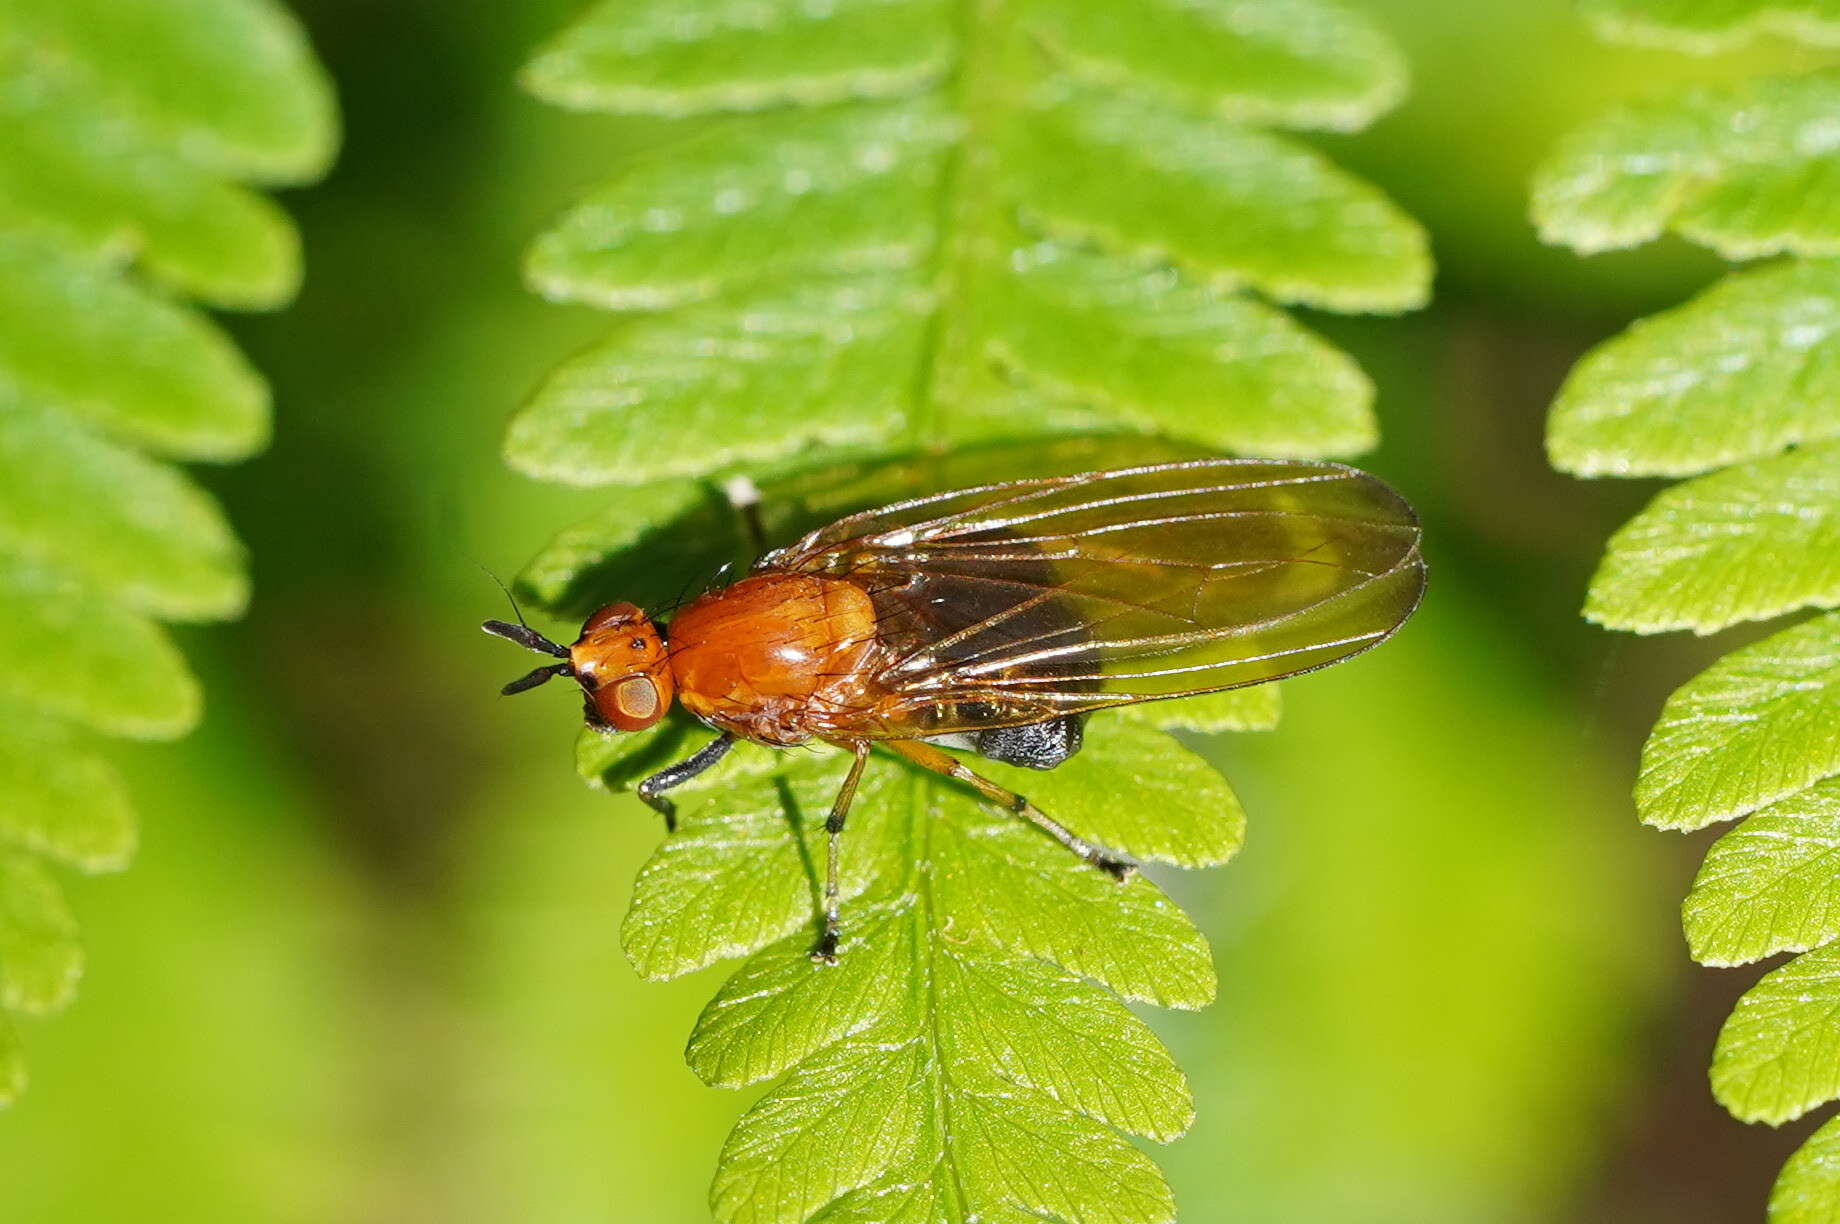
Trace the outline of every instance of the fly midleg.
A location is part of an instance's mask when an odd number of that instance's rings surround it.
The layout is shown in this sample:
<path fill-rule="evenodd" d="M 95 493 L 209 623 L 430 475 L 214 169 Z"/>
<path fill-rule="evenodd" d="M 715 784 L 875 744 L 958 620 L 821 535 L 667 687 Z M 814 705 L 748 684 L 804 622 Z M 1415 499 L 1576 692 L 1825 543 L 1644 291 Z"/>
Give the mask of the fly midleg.
<path fill-rule="evenodd" d="M 849 746 L 854 754 L 854 759 L 825 823 L 827 838 L 826 871 L 823 896 L 823 929 L 819 939 L 810 954 L 812 960 L 829 964 L 835 964 L 840 936 L 840 837 L 870 751 L 869 741 L 859 741 Z"/>
<path fill-rule="evenodd" d="M 1121 882 L 1132 872 L 1132 865 L 1075 834 L 1021 796 L 977 774 L 948 754 L 924 742 L 912 740 L 884 740 L 884 746 L 911 762 L 929 770 L 968 784 L 990 803 L 1030 821 L 1081 858 Z"/>

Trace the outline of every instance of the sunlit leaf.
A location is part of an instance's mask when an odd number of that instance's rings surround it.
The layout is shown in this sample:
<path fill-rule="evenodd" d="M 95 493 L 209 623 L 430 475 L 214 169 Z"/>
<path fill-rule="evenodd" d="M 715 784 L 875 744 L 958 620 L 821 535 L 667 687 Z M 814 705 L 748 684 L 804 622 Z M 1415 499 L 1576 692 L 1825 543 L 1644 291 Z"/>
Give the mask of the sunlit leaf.
<path fill-rule="evenodd" d="M 1831 0 L 1580 0 L 1580 9 L 1602 37 L 1705 54 L 1736 47 L 1761 34 L 1772 33 L 1820 45 L 1840 44 L 1840 5 Z"/>
<path fill-rule="evenodd" d="M 818 284 L 731 305 L 710 305 L 628 324 L 608 343 L 574 358 L 551 376 L 513 423 L 506 444 L 508 460 L 525 472 L 571 483 L 636 483 L 668 476 L 706 473 L 739 463 L 781 458 L 817 444 L 838 447 L 891 440 L 901 426 L 904 387 L 887 372 L 912 364 L 925 339 L 924 299 L 899 279 L 878 277 L 836 284 Z"/>
<path fill-rule="evenodd" d="M 7 0 L 2 7 L 9 36 L 33 46 L 93 112 L 132 127 L 135 137 L 218 176 L 266 182 L 299 182 L 319 177 L 330 161 L 337 129 L 330 89 L 291 14 L 271 0 Z"/>
<path fill-rule="evenodd" d="M 712 296 L 725 287 L 786 273 L 837 274 L 914 267 L 929 254 L 934 240 L 936 197 L 955 128 L 936 100 L 922 98 L 894 104 L 813 112 L 800 110 L 734 120 L 701 138 L 636 160 L 607 185 L 583 200 L 533 246 L 527 266 L 531 284 L 546 294 L 618 309 L 661 307 Z"/>
<path fill-rule="evenodd" d="M 10 698 L 111 734 L 147 738 L 170 738 L 189 731 L 199 716 L 201 700 L 197 684 L 170 638 L 155 623 L 96 594 L 62 573 L 0 554 L 0 588 L 8 602 L 8 615 L 0 621 L 0 698 Z"/>
<path fill-rule="evenodd" d="M 1139 258 L 1173 263 L 1223 287 L 1249 286 L 1279 300 L 1343 311 L 1398 311 L 1422 305 L 1429 291 L 1430 263 L 1423 232 L 1385 197 L 1302 144 L 1254 129 L 1236 127 L 1120 96 L 1077 89 L 1044 93 L 999 149 L 1005 170 L 1001 185 L 1026 220 L 1047 233 Z"/>
<path fill-rule="evenodd" d="M 1840 444 L 1826 443 L 1721 471 L 1667 489 L 1611 538 L 1584 608 L 1588 618 L 1610 627 L 1645 632 L 1680 629 L 1709 633 L 1741 621 L 1763 619 L 1805 606 L 1830 607 L 1840 602 Z"/>
<path fill-rule="evenodd" d="M 844 0 L 821 4 L 790 0 L 738 3 L 728 0 L 603 0 L 545 47 L 524 71 L 525 85 L 548 101 L 577 108 L 677 115 L 723 110 L 752 110 L 793 102 L 809 105 L 860 97 L 884 97 L 906 92 L 942 75 L 954 59 L 952 8 L 943 0 Z"/>
<path fill-rule="evenodd" d="M 277 208 L 235 182 L 300 182 L 322 173 L 337 136 L 329 88 L 292 19 L 270 0 L 9 0 L 0 38 L 0 210 L 0 227 L 34 229 L 119 262 L 137 258 L 157 277 L 223 306 L 276 306 L 291 296 L 299 271 L 294 236 Z"/>
<path fill-rule="evenodd" d="M 898 1043 L 866 1040 L 836 1044 L 797 1068 L 784 1084 L 745 1114 L 726 1143 L 710 1200 L 717 1219 L 742 1224 L 765 1224 L 806 1219 L 834 1198 L 866 1184 L 911 1156 L 925 1133 L 936 1128 L 934 1099 L 927 1089 L 926 1049 L 917 1039 Z"/>
<path fill-rule="evenodd" d="M 1769 1197 L 1769 1224 L 1831 1224 L 1840 1217 L 1840 1119 L 1829 1119 L 1804 1142 L 1783 1167 Z"/>
<path fill-rule="evenodd" d="M 1011 790 L 1024 794 L 1082 837 L 1135 858 L 1168 862 L 1187 867 L 1220 865 L 1232 857 L 1244 838 L 1244 816 L 1237 799 L 1217 771 L 1161 733 L 1131 722 L 1111 723 L 1108 711 L 1096 715 L 1076 770 L 1034 771 L 993 762 L 971 761 L 973 767 Z"/>
<path fill-rule="evenodd" d="M 914 901 L 905 898 L 885 906 L 852 908 L 852 953 L 820 972 L 812 969 L 810 932 L 802 931 L 760 950 L 729 978 L 700 1016 L 685 1053 L 690 1066 L 710 1085 L 739 1087 L 776 1078 L 812 1054 L 858 1032 L 902 1018 L 910 1036 L 917 1024 L 908 983 L 915 972 Z"/>
<path fill-rule="evenodd" d="M 212 499 L 175 470 L 95 437 L 63 416 L 13 403 L 0 391 L 0 469 L 9 474 L 0 488 L 0 552 L 66 567 L 90 587 L 142 612 L 176 620 L 216 619 L 240 613 L 247 595 L 241 549 Z"/>
<path fill-rule="evenodd" d="M 684 810 L 677 833 L 665 840 L 639 877 L 622 937 L 629 960 L 643 977 L 660 979 L 678 976 L 725 958 L 748 954 L 812 922 L 815 892 L 810 864 L 824 862 L 823 822 L 842 777 L 843 761 L 825 757 L 793 758 L 783 774 L 728 785 Z M 895 782 L 885 769 L 866 777 L 852 821 L 851 850 L 842 879 L 844 896 L 853 898 L 875 876 L 892 871 L 899 849 L 885 830 L 894 819 L 883 789 Z"/>
<path fill-rule="evenodd" d="M 1017 380 L 1073 401 L 1099 405 L 1106 417 L 1147 431 L 1251 456 L 1358 455 L 1376 442 L 1371 384 L 1354 363 L 1282 312 L 1247 296 L 1224 295 L 1175 273 L 1043 242 L 1016 259 L 1009 277 L 994 279 L 989 351 Z"/>
<path fill-rule="evenodd" d="M 1644 822 L 1663 828 L 1687 830 L 1747 815 L 1840 770 L 1840 737 L 1832 732 L 1840 723 L 1840 615 L 1827 614 L 1727 655 L 1670 697 L 1643 752 L 1635 799 Z"/>
<path fill-rule="evenodd" d="M 1362 12 L 1318 0 L 1214 0 L 1208 3 L 1148 0 L 1122 9 L 1080 0 L 1027 0 L 1019 6 L 1021 21 L 1070 73 L 1091 83 L 1165 96 L 1177 103 L 1234 121 L 1307 128 L 1354 129 L 1365 125 L 1396 103 L 1405 88 L 1406 68 L 1397 50 Z"/>
<path fill-rule="evenodd" d="M 290 299 L 301 276 L 298 240 L 285 216 L 265 197 L 139 147 L 116 148 L 105 123 L 65 110 L 41 111 L 31 104 L 38 90 L 12 76 L 0 80 L 0 193 L 0 227 L 49 239 L 80 253 L 117 265 L 134 260 L 154 281 L 214 305 L 235 308 L 268 308 Z"/>
<path fill-rule="evenodd" d="M 1198 1008 L 1214 1000 L 1216 980 L 1208 948 L 1188 918 L 1141 874 L 1121 885 L 1077 861 L 1038 832 L 1010 818 L 966 820 L 962 832 L 941 839 L 932 852 L 940 908 L 953 919 L 952 936 L 988 949 L 1021 951 L 1098 981 L 1124 996 L 1168 1007 Z M 933 795 L 930 819 L 938 819 L 969 801 L 954 796 Z"/>
<path fill-rule="evenodd" d="M 1012 1220 L 1077 1220 L 1100 1224 L 1172 1224 L 1176 1216 L 1170 1192 L 1148 1156 L 1113 1132 L 1081 1115 L 1054 1113 L 1047 1099 L 981 1075 L 970 1067 L 945 1102 L 945 1141 L 937 1124 L 907 1167 L 897 1168 L 812 1219 L 822 1222 L 882 1220 L 892 1198 L 907 1219 L 951 1219 L 953 1207 L 940 1211 L 939 1204 L 956 1204 L 969 1218 Z M 1036 1171 L 1053 1165 L 1057 1176 L 1043 1179 Z M 934 1215 L 913 1215 L 931 1206 Z"/>
<path fill-rule="evenodd" d="M 267 442 L 268 402 L 265 386 L 225 336 L 202 317 L 94 264 L 59 252 L 54 246 L 0 230 L 0 392 L 56 409 L 157 453 L 187 459 L 241 459 Z"/>
<path fill-rule="evenodd" d="M 1718 841 L 1708 853 L 1683 907 L 1684 926 L 1694 957 L 1707 965 L 1740 965 L 1784 951 L 1804 951 L 1840 938 L 1840 777 L 1833 777 L 1793 794 L 1752 815 Z"/>
<path fill-rule="evenodd" d="M 1572 135 L 1541 168 L 1535 180 L 1533 210 L 1542 238 L 1587 252 L 1638 245 L 1671 230 L 1735 260 L 1785 252 L 1811 256 L 1840 253 L 1840 153 L 1829 136 L 1832 115 L 1840 100 L 1840 74 L 1820 72 L 1798 77 L 1759 78 L 1724 88 L 1696 88 L 1674 97 L 1615 110 Z"/>
<path fill-rule="evenodd" d="M 119 774 L 67 731 L 24 708 L 9 704 L 0 710 L 0 841 L 49 856 L 86 870 L 107 870 L 125 865 L 135 843 L 135 824 L 127 793 Z"/>
<path fill-rule="evenodd" d="M 1788 446 L 1840 435 L 1840 415 L 1831 407 L 1840 392 L 1840 264 L 1828 261 L 1796 261 L 1732 275 L 1686 305 L 1637 322 L 1627 332 L 1597 348 L 1576 366 L 1553 406 L 1548 426 L 1548 450 L 1556 467 L 1583 476 L 1692 475 L 1722 464 L 1769 455 Z"/>
<path fill-rule="evenodd" d="M 1720 1034 L 1711 1074 L 1714 1093 L 1725 1107 L 1742 1120 L 1780 1124 L 1840 1095 L 1840 1060 L 1834 1052 L 1840 1040 L 1840 947 L 1813 950 L 1768 973 L 1740 999 Z"/>
<path fill-rule="evenodd" d="M 11 1011 L 42 1015 L 62 1008 L 73 994 L 82 969 L 82 952 L 74 919 L 56 881 L 36 858 L 0 849 L 0 1006 Z"/>
<path fill-rule="evenodd" d="M 1074 1111 L 1127 1132 L 1166 1142 L 1182 1136 L 1194 1119 L 1187 1082 L 1157 1038 L 1115 996 L 1043 962 L 1005 956 L 986 957 L 947 946 L 933 964 L 943 1059 L 948 1066 L 974 1067 L 1017 1086 L 1043 1092 Z"/>

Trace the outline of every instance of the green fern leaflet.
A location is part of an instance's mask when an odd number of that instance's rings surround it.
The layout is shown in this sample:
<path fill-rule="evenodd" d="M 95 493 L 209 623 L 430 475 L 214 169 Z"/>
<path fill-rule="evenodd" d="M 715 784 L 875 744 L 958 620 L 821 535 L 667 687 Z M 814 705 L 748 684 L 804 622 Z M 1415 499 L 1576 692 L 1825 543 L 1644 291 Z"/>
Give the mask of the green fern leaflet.
<path fill-rule="evenodd" d="M 292 18 L 268 0 L 0 0 L 0 472 L 0 597 L 8 608 L 0 640 L 0 1100 L 12 1099 L 25 1083 L 18 1036 L 4 1015 L 46 1015 L 70 1000 L 83 963 L 74 920 L 48 862 L 93 872 L 123 867 L 135 846 L 134 818 L 120 778 L 92 744 L 92 733 L 157 740 L 184 734 L 200 716 L 199 687 L 160 622 L 210 621 L 239 615 L 248 595 L 242 549 L 214 502 L 172 462 L 236 460 L 262 448 L 268 436 L 268 390 L 226 336 L 186 299 L 228 309 L 269 309 L 289 300 L 299 279 L 298 243 L 289 220 L 254 188 L 305 181 L 324 170 L 336 136 L 330 92 Z"/>
<path fill-rule="evenodd" d="M 1579 475 L 1692 476 L 1658 495 L 1611 539 L 1585 603 L 1588 618 L 1620 630 L 1716 632 L 1735 625 L 1840 605 L 1840 407 L 1825 392 L 1840 354 L 1829 322 L 1840 312 L 1840 285 L 1832 261 L 1808 257 L 1734 273 L 1686 305 L 1635 325 L 1582 359 L 1555 401 L 1546 438 L 1554 466 Z M 1832 1066 L 1840 1041 L 1840 992 L 1836 992 L 1835 784 L 1840 771 L 1840 614 L 1828 611 L 1730 653 L 1669 698 L 1644 750 L 1634 799 L 1645 823 L 1681 831 L 1742 819 L 1709 853 L 1682 911 L 1691 953 L 1706 965 L 1745 965 L 1785 951 L 1804 954 L 1767 974 L 1741 999 L 1721 1034 L 1711 1067 L 1714 1094 L 1737 1118 L 1781 1124 L 1840 1097 Z M 1692 91 L 1609 115 L 1570 139 L 1536 177 L 1533 211 L 1545 237 L 1588 251 L 1633 244 L 1673 231 L 1735 259 L 1786 252 L 1811 257 L 1840 252 L 1840 163 L 1817 132 L 1831 124 L 1840 78 L 1826 72 Z M 1606 33 L 1708 51 L 1766 29 L 1826 42 L 1840 32 L 1840 11 L 1825 3 L 1758 3 L 1748 0 L 1600 0 L 1586 9 Z M 1832 1121 L 1786 1163 L 1770 1204 L 1774 1224 L 1840 1219 Z"/>

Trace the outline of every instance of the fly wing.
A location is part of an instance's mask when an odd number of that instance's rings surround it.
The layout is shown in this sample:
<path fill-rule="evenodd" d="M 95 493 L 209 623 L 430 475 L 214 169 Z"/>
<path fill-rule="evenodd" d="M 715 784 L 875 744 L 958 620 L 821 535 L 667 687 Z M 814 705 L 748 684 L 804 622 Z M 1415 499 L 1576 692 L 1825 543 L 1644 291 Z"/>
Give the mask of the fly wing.
<path fill-rule="evenodd" d="M 1374 645 L 1401 625 L 1420 600 L 1425 580 L 1417 522 L 1409 506 L 1383 482 L 1349 467 L 1325 462 L 1211 459 L 1006 483 L 918 499 L 845 518 L 763 558 L 761 566 L 851 578 L 871 591 L 885 653 L 878 672 L 888 722 L 929 734 L 1023 722 L 1128 702 L 1181 696 L 1265 682 L 1331 664 Z"/>

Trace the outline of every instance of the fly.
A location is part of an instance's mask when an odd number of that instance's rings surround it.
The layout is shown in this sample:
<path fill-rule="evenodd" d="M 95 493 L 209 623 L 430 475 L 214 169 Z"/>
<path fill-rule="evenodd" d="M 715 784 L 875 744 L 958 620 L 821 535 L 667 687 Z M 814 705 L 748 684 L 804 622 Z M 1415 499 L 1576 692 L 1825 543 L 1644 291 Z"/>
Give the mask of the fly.
<path fill-rule="evenodd" d="M 840 834 L 872 747 L 971 786 L 984 800 L 1031 822 L 1093 866 L 1123 881 L 1132 866 L 938 748 L 941 741 L 1005 763 L 1048 770 L 1079 751 L 1088 714 L 1107 707 L 1214 692 L 1291 677 L 1349 658 L 1389 637 L 1415 610 L 1426 584 L 1418 523 L 1410 507 L 1381 480 L 1341 464 L 1307 461 L 1208 459 L 1008 482 L 918 498 L 843 518 L 761 558 L 747 575 L 688 604 L 663 629 L 632 603 L 612 603 L 596 611 L 566 648 L 523 626 L 487 620 L 484 630 L 558 659 L 505 686 L 509 694 L 567 675 L 582 687 L 588 724 L 606 733 L 646 730 L 677 704 L 720 733 L 697 754 L 642 781 L 637 794 L 674 828 L 675 808 L 664 792 L 711 767 L 740 739 L 783 748 L 819 740 L 848 750 L 854 758 L 829 814 L 822 928 L 812 959 L 834 964 L 841 931 L 838 894 Z"/>

